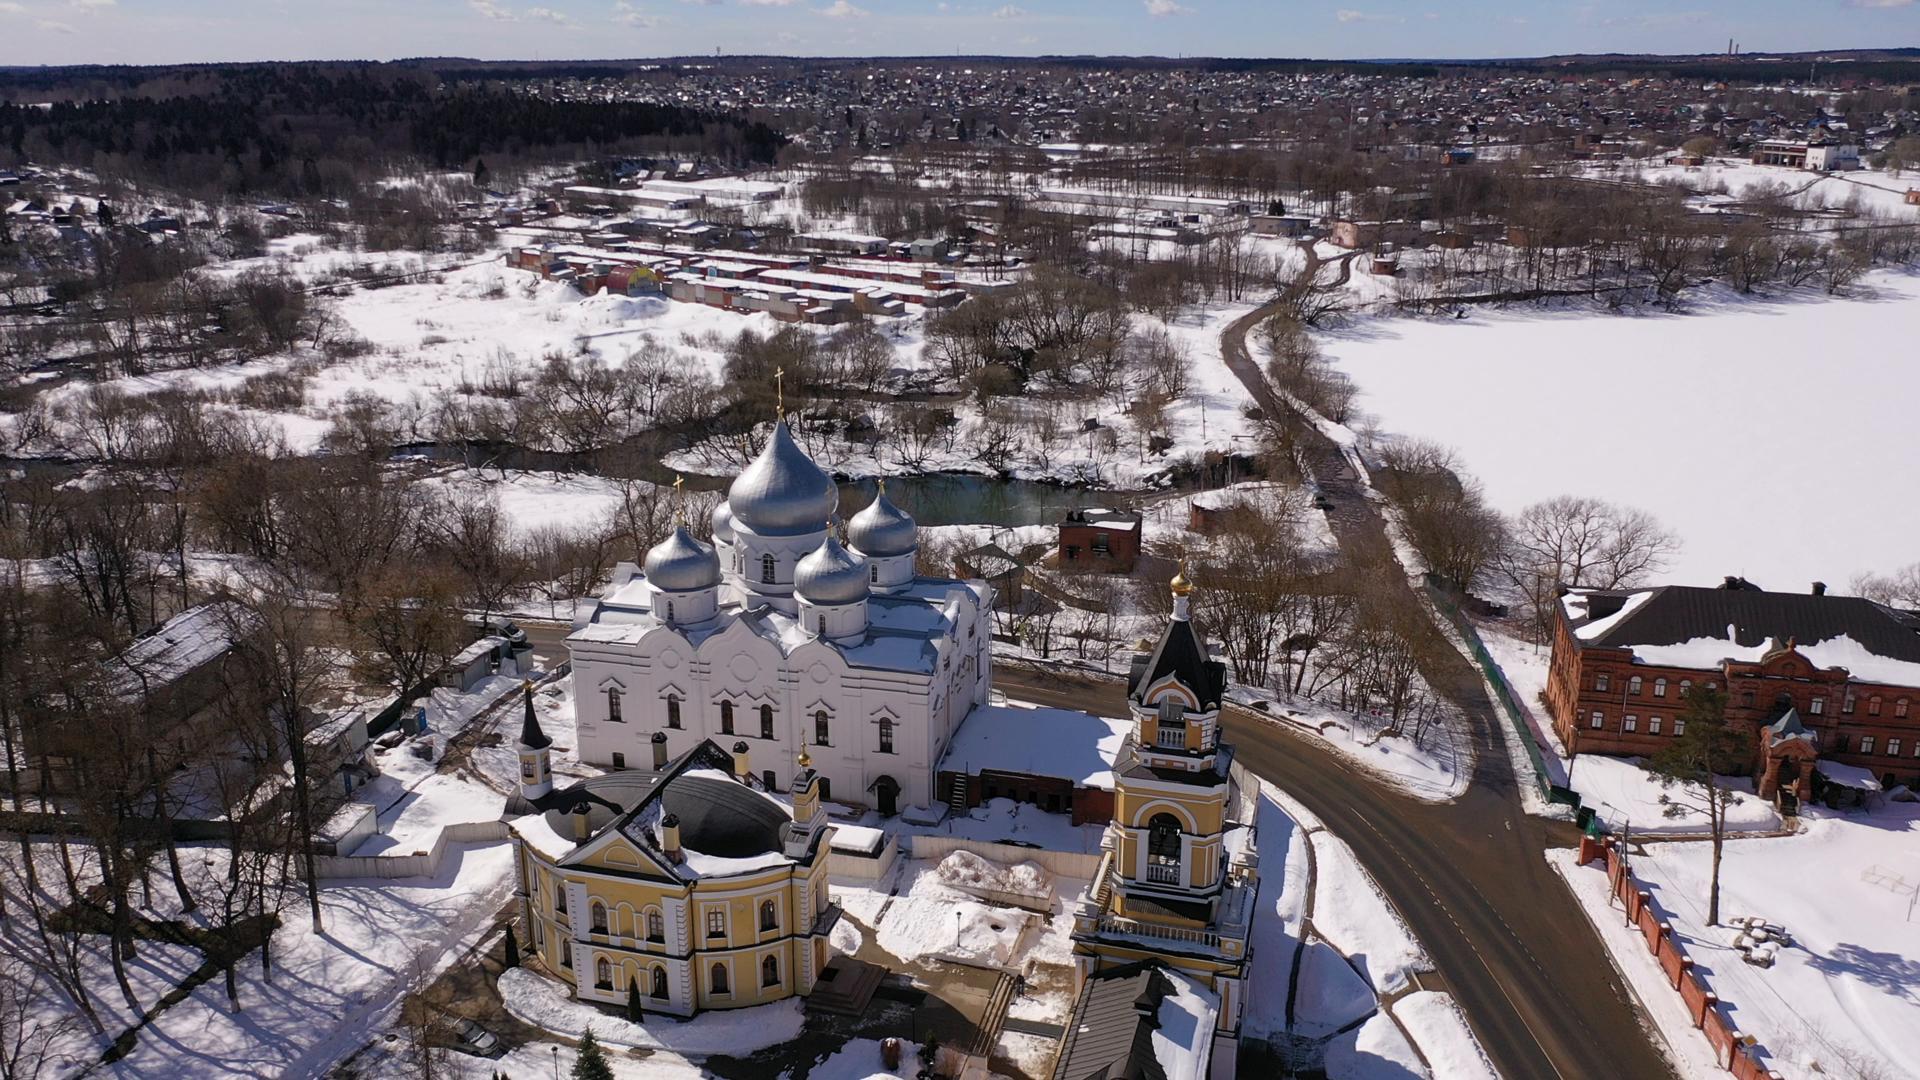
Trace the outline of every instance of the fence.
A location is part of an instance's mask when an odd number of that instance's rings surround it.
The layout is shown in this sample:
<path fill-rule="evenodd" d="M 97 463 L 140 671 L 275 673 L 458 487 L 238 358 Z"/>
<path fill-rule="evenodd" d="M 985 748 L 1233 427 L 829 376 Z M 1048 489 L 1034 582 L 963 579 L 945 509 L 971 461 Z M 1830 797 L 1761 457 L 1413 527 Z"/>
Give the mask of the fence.
<path fill-rule="evenodd" d="M 1622 857 L 1619 842 L 1583 837 L 1579 851 L 1580 865 L 1604 858 L 1612 894 L 1625 905 L 1627 922 L 1640 934 L 1650 954 L 1657 960 L 1670 988 L 1680 995 L 1695 1028 L 1701 1030 L 1715 1051 L 1716 1062 L 1739 1080 L 1780 1080 L 1781 1074 L 1766 1068 L 1756 1047 L 1740 1035 L 1716 996 L 1701 980 L 1683 945 L 1674 937 L 1670 924 L 1660 919 L 1652 902 L 1651 893 L 1644 890 Z"/>
<path fill-rule="evenodd" d="M 1441 585 L 1433 574 L 1427 574 L 1425 583 L 1426 589 L 1434 605 L 1450 622 L 1466 642 L 1476 664 L 1494 690 L 1495 704 L 1505 716 L 1527 753 L 1540 789 L 1549 802 L 1571 805 L 1578 814 L 1581 810 L 1581 798 L 1572 789 L 1554 783 L 1529 719 L 1530 713 L 1514 691 L 1469 619 L 1461 612 L 1453 595 Z"/>
<path fill-rule="evenodd" d="M 450 824 L 441 827 L 427 851 L 402 854 L 382 854 L 363 856 L 316 856 L 317 878 L 384 878 L 429 877 L 437 875 L 447 848 L 454 844 L 508 840 L 510 835 L 506 823 L 496 820 Z"/>
<path fill-rule="evenodd" d="M 911 856 L 919 859 L 938 860 L 955 850 L 966 850 L 995 862 L 1011 865 L 1033 861 L 1057 876 L 1092 879 L 1100 867 L 1101 857 L 1099 853 L 1066 852 L 940 835 L 911 835 L 907 839 Z"/>

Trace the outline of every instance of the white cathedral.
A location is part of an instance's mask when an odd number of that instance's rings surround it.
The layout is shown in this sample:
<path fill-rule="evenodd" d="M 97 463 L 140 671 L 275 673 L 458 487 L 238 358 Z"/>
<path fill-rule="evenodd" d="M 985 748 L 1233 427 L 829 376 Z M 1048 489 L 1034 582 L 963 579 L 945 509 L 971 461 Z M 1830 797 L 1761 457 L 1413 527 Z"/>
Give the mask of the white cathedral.
<path fill-rule="evenodd" d="M 920 577 L 916 573 L 917 527 L 883 492 L 845 523 L 845 543 L 836 535 L 838 488 L 798 445 L 781 419 L 760 454 L 734 481 L 712 518 L 713 545 L 698 541 L 683 523 L 645 555 L 644 568 L 622 562 L 602 595 L 577 609 L 569 641 L 581 760 L 617 768 L 649 765 L 654 733 L 664 733 L 670 759 L 709 738 L 734 751 L 745 745 L 751 771 L 771 790 L 786 790 L 804 745 L 825 799 L 876 807 L 883 813 L 934 801 L 936 765 L 953 734 L 990 690 L 989 587 L 984 583 Z"/>

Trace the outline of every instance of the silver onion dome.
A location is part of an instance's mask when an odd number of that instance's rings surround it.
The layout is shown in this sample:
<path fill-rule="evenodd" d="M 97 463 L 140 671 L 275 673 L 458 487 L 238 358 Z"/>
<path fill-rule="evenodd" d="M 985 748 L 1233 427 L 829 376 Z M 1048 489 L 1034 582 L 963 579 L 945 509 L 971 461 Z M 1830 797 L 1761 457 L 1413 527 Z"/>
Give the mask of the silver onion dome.
<path fill-rule="evenodd" d="M 890 500 L 882 487 L 872 502 L 850 519 L 847 529 L 848 542 L 853 549 L 868 557 L 893 557 L 912 553 L 917 546 L 917 527 L 914 519 Z"/>
<path fill-rule="evenodd" d="M 824 471 L 795 443 L 784 421 L 778 421 L 761 454 L 741 472 L 730 487 L 728 501 L 732 518 L 758 534 L 768 536 L 790 536 L 822 531 L 838 502 L 838 490 Z"/>
<path fill-rule="evenodd" d="M 647 581 L 660 590 L 671 592 L 683 592 L 716 587 L 720 580 L 720 565 L 715 549 L 693 537 L 684 524 L 678 524 L 669 536 L 650 549 L 646 555 L 644 570 Z"/>
<path fill-rule="evenodd" d="M 733 515 L 727 502 L 723 500 L 715 506 L 710 517 L 711 533 L 716 541 L 731 544 L 734 540 Z"/>
<path fill-rule="evenodd" d="M 821 546 L 801 559 L 796 567 L 795 590 L 799 597 L 812 603 L 826 605 L 837 605 L 853 603 L 867 598 L 869 594 L 868 570 L 864 561 L 855 557 L 830 534 Z"/>

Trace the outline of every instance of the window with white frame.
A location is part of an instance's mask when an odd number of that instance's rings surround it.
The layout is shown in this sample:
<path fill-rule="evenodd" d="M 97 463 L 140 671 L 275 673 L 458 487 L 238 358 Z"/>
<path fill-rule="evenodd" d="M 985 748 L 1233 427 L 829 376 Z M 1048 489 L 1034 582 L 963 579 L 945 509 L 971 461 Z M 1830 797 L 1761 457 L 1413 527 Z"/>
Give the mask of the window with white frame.
<path fill-rule="evenodd" d="M 1874 753 L 1875 741 L 1875 737 L 1871 735 L 1862 735 L 1859 741 L 1859 753 L 1865 755 Z"/>
<path fill-rule="evenodd" d="M 622 713 L 621 690 L 616 687 L 610 687 L 606 689 L 607 717 L 609 722 L 619 723 L 624 722 Z"/>
<path fill-rule="evenodd" d="M 1643 682 L 1642 678 L 1638 676 L 1631 676 L 1628 682 L 1628 692 L 1630 695 L 1637 696 L 1641 693 Z"/>
<path fill-rule="evenodd" d="M 1638 719 L 1636 715 L 1632 714 L 1628 714 L 1623 717 L 1623 724 L 1622 728 L 1624 732 L 1637 732 L 1638 728 Z"/>
<path fill-rule="evenodd" d="M 1685 734 L 1686 726 L 1686 721 L 1684 717 L 1676 717 L 1674 725 L 1674 735 L 1677 737 Z"/>
<path fill-rule="evenodd" d="M 724 908 L 716 907 L 709 909 L 706 913 L 706 933 L 708 938 L 724 938 L 726 934 L 726 917 Z"/>
<path fill-rule="evenodd" d="M 1662 729 L 1662 718 L 1658 716 L 1649 716 L 1648 729 L 1650 734 L 1660 734 Z"/>
<path fill-rule="evenodd" d="M 1602 671 L 1597 673 L 1595 677 L 1595 690 L 1598 692 L 1608 692 L 1610 685 L 1610 673 Z"/>
<path fill-rule="evenodd" d="M 1666 696 L 1667 682 L 1666 678 L 1657 678 L 1654 683 L 1653 690 L 1653 695 L 1657 698 L 1663 698 Z"/>
<path fill-rule="evenodd" d="M 1596 730 L 1604 728 L 1604 713 L 1600 711 L 1593 711 L 1590 716 L 1590 727 Z"/>
<path fill-rule="evenodd" d="M 1896 757 L 1900 754 L 1902 742 L 1900 738 L 1895 737 L 1888 740 L 1886 754 L 1891 757 Z"/>

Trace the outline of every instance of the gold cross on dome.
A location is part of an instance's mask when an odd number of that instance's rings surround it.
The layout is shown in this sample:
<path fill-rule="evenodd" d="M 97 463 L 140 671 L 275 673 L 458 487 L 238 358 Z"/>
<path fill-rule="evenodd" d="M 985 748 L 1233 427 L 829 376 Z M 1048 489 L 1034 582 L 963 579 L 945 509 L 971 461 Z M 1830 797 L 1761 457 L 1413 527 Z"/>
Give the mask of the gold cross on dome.
<path fill-rule="evenodd" d="M 671 486 L 674 490 L 674 513 L 677 524 L 685 524 L 684 511 L 684 476 L 677 474 Z"/>
<path fill-rule="evenodd" d="M 776 369 L 774 374 L 776 382 L 776 417 L 784 417 L 784 367 Z"/>

